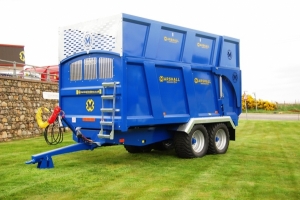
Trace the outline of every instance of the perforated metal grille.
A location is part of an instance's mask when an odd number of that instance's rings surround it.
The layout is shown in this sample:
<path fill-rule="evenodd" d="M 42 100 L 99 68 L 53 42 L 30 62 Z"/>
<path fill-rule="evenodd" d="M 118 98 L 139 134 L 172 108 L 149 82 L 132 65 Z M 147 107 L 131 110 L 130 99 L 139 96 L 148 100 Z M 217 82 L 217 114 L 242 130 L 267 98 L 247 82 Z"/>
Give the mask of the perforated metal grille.
<path fill-rule="evenodd" d="M 78 53 L 85 52 L 89 53 L 89 51 L 94 50 L 111 51 L 120 54 L 122 57 L 122 15 L 116 15 L 114 16 L 96 20 L 89 21 L 73 25 L 60 28 L 59 37 L 59 57 L 60 61 L 68 57 Z"/>
<path fill-rule="evenodd" d="M 113 76 L 113 59 L 109 58 L 105 58 L 101 57 L 100 59 L 99 57 L 99 77 L 104 79 L 105 78 L 112 78 Z"/>
<path fill-rule="evenodd" d="M 70 80 L 72 81 L 81 80 L 82 78 L 82 60 L 78 60 L 78 61 L 71 63 L 70 68 Z"/>
<path fill-rule="evenodd" d="M 97 73 L 96 69 L 97 71 L 96 65 L 97 67 L 97 59 L 95 58 L 87 58 L 85 59 L 84 60 L 84 80 L 89 80 L 96 79 L 97 77 Z"/>
<path fill-rule="evenodd" d="M 68 57 L 74 54 L 85 51 L 96 50 L 112 51 L 115 47 L 115 43 L 116 38 L 112 36 L 108 35 L 104 35 L 95 33 L 90 33 L 89 35 L 90 37 L 89 42 L 91 43 L 89 47 L 85 46 L 85 36 L 89 33 L 85 33 L 79 30 L 74 29 L 76 30 L 68 29 L 70 30 L 64 30 L 64 50 L 63 55 L 64 57 Z"/>

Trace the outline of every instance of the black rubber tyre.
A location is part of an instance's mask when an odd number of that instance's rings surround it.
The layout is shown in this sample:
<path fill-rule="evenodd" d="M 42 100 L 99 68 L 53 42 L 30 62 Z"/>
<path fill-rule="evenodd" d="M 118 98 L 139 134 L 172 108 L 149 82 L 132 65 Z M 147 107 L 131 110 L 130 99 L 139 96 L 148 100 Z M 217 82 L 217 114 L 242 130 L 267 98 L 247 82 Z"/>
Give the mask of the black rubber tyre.
<path fill-rule="evenodd" d="M 128 151 L 126 152 L 133 153 L 146 153 L 151 152 L 152 148 L 151 145 L 141 146 L 140 146 L 124 145 L 124 148 Z"/>
<path fill-rule="evenodd" d="M 192 129 L 189 134 L 183 132 L 179 132 L 175 133 L 174 138 L 175 151 L 178 157 L 184 158 L 188 158 L 203 157 L 207 152 L 209 143 L 209 139 L 208 134 L 206 128 L 202 125 L 195 125 Z"/>
<path fill-rule="evenodd" d="M 209 144 L 208 153 L 211 154 L 222 154 L 226 153 L 229 145 L 229 132 L 227 126 L 223 123 L 219 123 L 213 125 L 208 128 L 209 138 Z"/>
<path fill-rule="evenodd" d="M 174 148 L 174 144 L 173 140 L 164 140 L 166 141 L 159 142 L 154 145 L 154 149 L 159 151 L 163 151 L 170 150 Z"/>

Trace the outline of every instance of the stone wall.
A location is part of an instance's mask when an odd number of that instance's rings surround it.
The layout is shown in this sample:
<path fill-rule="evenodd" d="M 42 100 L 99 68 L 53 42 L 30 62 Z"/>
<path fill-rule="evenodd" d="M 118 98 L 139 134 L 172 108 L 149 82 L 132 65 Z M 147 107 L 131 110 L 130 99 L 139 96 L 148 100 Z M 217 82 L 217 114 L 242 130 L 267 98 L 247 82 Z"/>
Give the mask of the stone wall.
<path fill-rule="evenodd" d="M 38 108 L 43 106 L 49 109 L 53 109 L 58 104 L 58 100 L 47 100 L 43 98 L 43 92 L 58 92 L 58 83 L 36 81 L 25 79 L 21 79 L 6 77 L 0 77 L 0 142 L 8 141 L 18 139 L 38 136 L 42 134 L 44 130 L 38 127 L 37 123 L 35 119 L 35 115 Z"/>

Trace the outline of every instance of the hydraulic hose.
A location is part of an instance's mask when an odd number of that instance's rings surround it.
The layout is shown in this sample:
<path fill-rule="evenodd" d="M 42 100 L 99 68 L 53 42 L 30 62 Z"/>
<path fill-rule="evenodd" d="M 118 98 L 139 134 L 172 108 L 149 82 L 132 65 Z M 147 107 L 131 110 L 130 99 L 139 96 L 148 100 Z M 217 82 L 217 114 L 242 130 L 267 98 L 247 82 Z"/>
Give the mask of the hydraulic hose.
<path fill-rule="evenodd" d="M 61 128 L 61 123 L 59 114 L 62 112 L 59 106 L 58 106 L 54 108 L 53 112 L 47 121 L 43 121 L 42 118 L 43 111 L 45 112 L 49 112 L 49 110 L 47 108 L 43 107 L 38 108 L 37 112 L 35 117 L 39 127 L 41 128 L 45 128 L 44 133 L 44 137 L 47 144 L 51 145 L 55 145 L 62 142 L 63 140 L 63 133 L 65 129 L 62 126 Z"/>
<path fill-rule="evenodd" d="M 51 145 L 55 145 L 61 143 L 63 140 L 63 136 L 64 128 L 62 127 L 60 127 L 59 118 L 58 116 L 55 121 L 51 124 L 46 127 L 44 131 L 44 137 L 47 144 Z"/>

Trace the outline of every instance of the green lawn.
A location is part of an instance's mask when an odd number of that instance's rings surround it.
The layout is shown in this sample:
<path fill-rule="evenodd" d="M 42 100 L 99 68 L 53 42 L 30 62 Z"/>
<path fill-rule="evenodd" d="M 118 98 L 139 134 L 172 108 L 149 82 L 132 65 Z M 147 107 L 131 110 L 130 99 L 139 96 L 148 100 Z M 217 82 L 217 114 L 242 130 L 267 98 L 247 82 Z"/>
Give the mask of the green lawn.
<path fill-rule="evenodd" d="M 36 165 L 27 165 L 23 163 L 31 159 L 31 155 L 73 143 L 70 134 L 65 135 L 64 143 L 54 146 L 50 146 L 46 144 L 43 137 L 35 138 L 4 143 L 0 143 L 0 199 L 28 199 L 32 200 L 61 199 L 176 199 L 265 199 L 300 199 L 300 122 L 270 121 L 261 121 L 241 120 L 237 130 L 236 141 L 231 141 L 227 154 L 219 155 L 208 155 L 202 158 L 192 159 L 181 159 L 176 157 L 174 150 L 162 152 L 158 151 L 142 154 L 129 154 L 122 146 L 104 147 L 89 151 L 83 151 L 53 157 L 55 168 L 51 169 L 37 169 Z"/>

